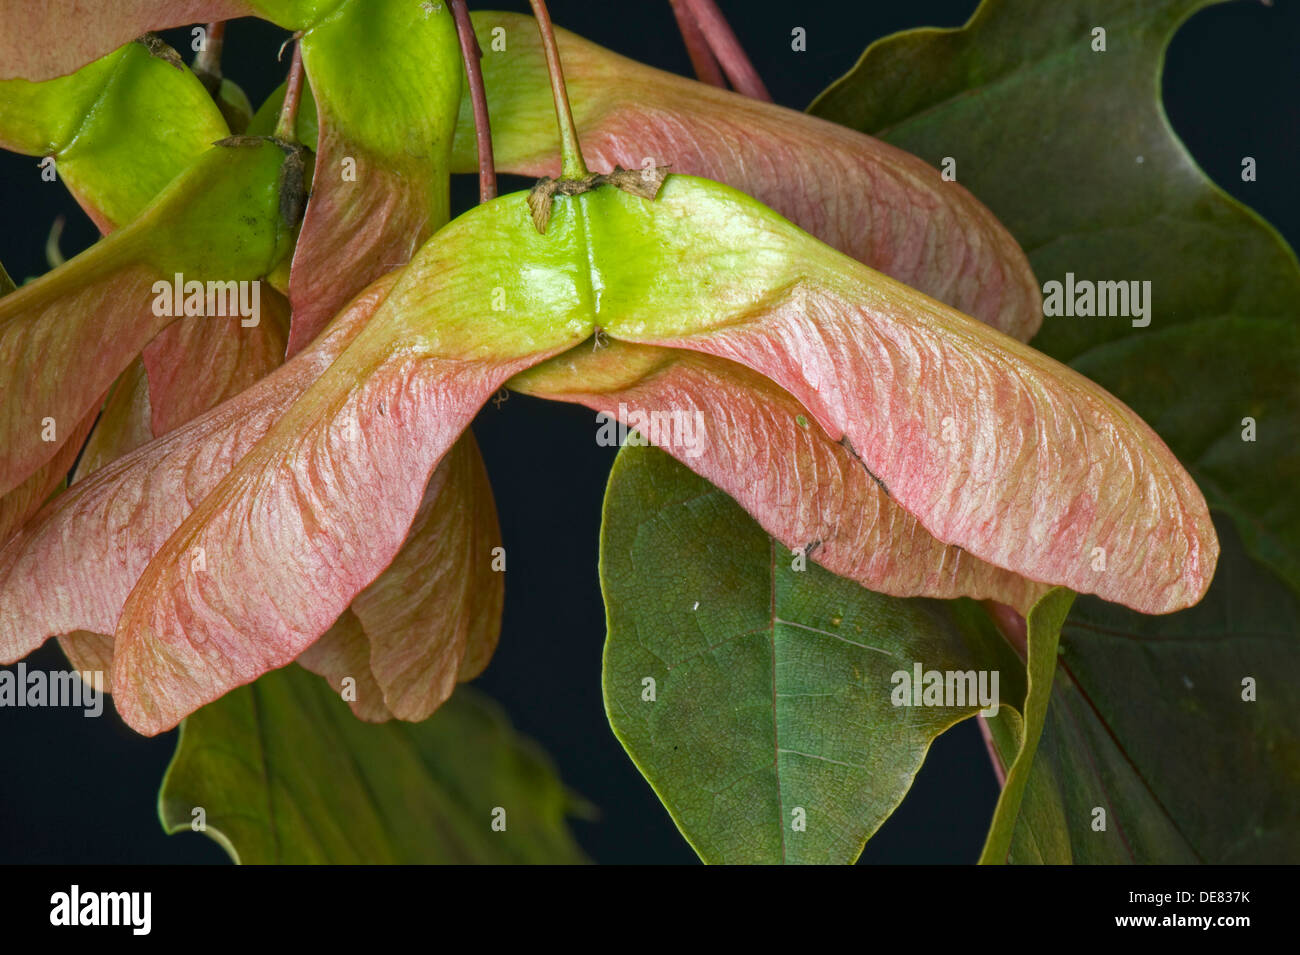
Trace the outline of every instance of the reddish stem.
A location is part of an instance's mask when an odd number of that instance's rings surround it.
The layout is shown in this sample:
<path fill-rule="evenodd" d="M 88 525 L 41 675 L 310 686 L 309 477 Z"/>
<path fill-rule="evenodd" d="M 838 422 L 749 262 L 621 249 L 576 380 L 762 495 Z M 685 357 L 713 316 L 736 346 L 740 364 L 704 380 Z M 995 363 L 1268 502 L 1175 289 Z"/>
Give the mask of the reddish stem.
<path fill-rule="evenodd" d="M 992 737 L 989 721 L 980 715 L 975 717 L 978 724 L 985 743 L 988 754 L 1000 788 L 1004 788 L 1006 783 L 1006 773 Z"/>
<path fill-rule="evenodd" d="M 450 0 L 451 9 L 456 23 L 462 55 L 467 74 L 474 117 L 479 171 L 480 202 L 488 202 L 497 196 L 497 186 L 489 115 L 480 62 L 483 54 L 474 32 L 465 0 Z"/>
<path fill-rule="evenodd" d="M 1000 631 L 1021 657 L 1027 659 L 1027 622 L 1014 608 L 993 600 L 986 600 L 982 604 Z"/>
<path fill-rule="evenodd" d="M 696 22 L 735 90 L 752 98 L 768 102 L 773 100 L 714 0 L 687 0 Z"/>
<path fill-rule="evenodd" d="M 1022 658 L 1027 660 L 1027 624 L 1025 618 L 1011 606 L 992 600 L 984 600 L 982 605 L 998 629 Z M 1005 786 L 1006 772 L 993 741 L 988 721 L 981 717 L 977 718 L 995 774 L 1001 787 Z"/>
<path fill-rule="evenodd" d="M 726 88 L 726 81 L 716 58 L 711 49 L 707 38 L 701 30 L 688 4 L 688 0 L 669 0 L 697 78 L 701 81 L 720 88 Z"/>
<path fill-rule="evenodd" d="M 547 63 L 561 140 L 562 162 L 562 178 L 577 179 L 589 174 L 581 153 L 580 145 L 568 98 L 561 64 L 550 16 L 544 0 L 530 0 L 530 5 L 537 21 Z"/>
<path fill-rule="evenodd" d="M 274 137 L 284 142 L 297 143 L 296 118 L 302 91 L 304 73 L 300 43 L 294 41 L 294 48 L 286 84 L 285 95 Z"/>
<path fill-rule="evenodd" d="M 222 75 L 221 64 L 224 43 L 225 21 L 215 21 L 207 24 L 205 28 L 206 38 L 206 48 L 198 52 L 191 69 L 214 98 L 220 87 Z"/>

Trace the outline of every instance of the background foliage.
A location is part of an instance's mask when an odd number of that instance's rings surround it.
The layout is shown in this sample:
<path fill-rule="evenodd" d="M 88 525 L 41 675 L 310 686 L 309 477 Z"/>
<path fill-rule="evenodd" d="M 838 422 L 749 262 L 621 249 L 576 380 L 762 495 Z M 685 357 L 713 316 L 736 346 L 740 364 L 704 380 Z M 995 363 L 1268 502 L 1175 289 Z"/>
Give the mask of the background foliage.
<path fill-rule="evenodd" d="M 694 856 L 607 728 L 600 693 L 600 654 L 605 621 L 593 564 L 602 495 L 613 453 L 595 446 L 589 413 L 514 396 L 504 407 L 487 409 L 475 425 L 496 489 L 511 566 L 502 647 L 480 685 L 504 703 L 515 725 L 541 742 L 557 761 L 562 779 L 602 809 L 599 822 L 574 824 L 580 841 L 596 861 L 690 861 Z M 10 771 L 0 789 L 0 840 L 7 861 L 224 860 L 221 849 L 199 836 L 163 837 L 153 811 L 156 785 L 174 747 L 174 733 L 151 741 L 134 736 L 112 717 L 87 722 L 76 711 L 8 713 L 0 753 Z M 1200 12 L 1174 39 L 1164 74 L 1165 104 L 1175 129 L 1214 180 L 1259 210 L 1294 244 L 1300 236 L 1300 199 L 1284 172 L 1300 147 L 1295 88 L 1290 62 L 1300 33 L 1300 9 L 1236 3 Z M 807 3 L 792 12 L 786 3 L 721 3 L 778 101 L 799 108 L 854 63 L 868 40 L 919 25 L 960 26 L 975 8 L 973 2 L 922 2 L 898 6 Z M 939 739 L 908 798 L 868 847 L 865 861 L 969 861 L 977 855 L 998 792 L 977 734 L 969 723 Z M 10 221 L 32 225 L 0 235 L 0 257 L 18 280 L 45 270 L 39 248 L 56 210 L 70 215 L 63 250 L 70 255 L 95 235 L 58 186 L 41 187 L 33 160 L 0 155 L 0 181 Z M 594 17 L 590 3 L 552 3 L 556 21 L 622 53 L 680 72 L 689 72 L 666 2 L 639 10 L 635 27 L 607 8 Z M 245 20 L 231 26 L 226 67 L 257 102 L 283 78 L 273 58 L 282 36 L 268 25 Z M 1017 222 L 976 180 L 977 171 L 962 163 L 959 176 L 1016 229 Z M 1112 366 L 1115 380 L 1083 367 L 1123 394 L 1123 375 L 1145 376 L 1137 360 Z M 1241 598 L 1261 613 L 1289 598 L 1266 587 Z M 1259 182 L 1241 183 L 1239 160 L 1244 153 L 1259 159 Z M 788 39 L 793 25 L 808 29 L 808 53 L 791 53 Z M 1098 627 L 1107 623 L 1081 599 L 1074 620 Z M 52 645 L 28 665 L 59 668 L 62 659 Z M 473 182 L 456 185 L 459 209 L 473 200 Z M 1161 408 L 1138 406 L 1162 432 Z M 1192 373 L 1177 368 L 1168 375 L 1173 386 Z M 898 139 L 934 163 L 929 149 Z M 1053 115 L 1081 118 L 1062 105 Z M 986 111 L 974 114 L 973 122 L 989 122 Z M 1140 675 L 1141 651 L 1129 671 Z M 167 37 L 183 49 L 187 36 Z M 524 3 L 500 3 L 522 11 Z"/>

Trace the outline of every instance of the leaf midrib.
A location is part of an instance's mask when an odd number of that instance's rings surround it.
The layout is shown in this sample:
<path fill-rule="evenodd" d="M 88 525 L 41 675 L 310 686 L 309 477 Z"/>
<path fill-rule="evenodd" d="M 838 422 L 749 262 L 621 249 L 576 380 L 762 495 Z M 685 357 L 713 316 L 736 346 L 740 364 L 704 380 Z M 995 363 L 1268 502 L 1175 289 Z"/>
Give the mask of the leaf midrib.
<path fill-rule="evenodd" d="M 770 565 L 769 570 L 770 601 L 769 636 L 771 651 L 771 702 L 772 712 L 774 757 L 773 761 L 774 777 L 778 802 L 778 830 L 780 834 L 781 864 L 786 864 L 787 847 L 786 843 L 783 792 L 780 773 L 780 762 L 779 723 L 777 709 L 777 698 L 776 599 L 777 594 L 776 573 L 776 542 L 774 538 L 769 538 Z"/>

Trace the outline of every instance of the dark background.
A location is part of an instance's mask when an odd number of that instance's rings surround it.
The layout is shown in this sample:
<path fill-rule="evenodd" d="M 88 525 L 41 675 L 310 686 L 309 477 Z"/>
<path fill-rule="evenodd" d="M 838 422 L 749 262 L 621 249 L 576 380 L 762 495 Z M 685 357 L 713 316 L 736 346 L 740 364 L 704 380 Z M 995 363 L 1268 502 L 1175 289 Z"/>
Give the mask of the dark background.
<path fill-rule="evenodd" d="M 691 862 L 695 857 L 609 730 L 599 689 L 604 617 L 595 565 L 600 508 L 613 450 L 595 445 L 593 416 L 582 409 L 512 395 L 499 409 L 489 405 L 474 424 L 492 479 L 510 561 L 503 633 L 497 656 L 477 684 L 504 704 L 516 726 L 547 748 L 566 782 L 600 808 L 598 821 L 573 823 L 581 844 L 599 862 Z M 76 708 L 5 709 L 0 720 L 0 863 L 225 862 L 228 858 L 216 844 L 200 834 L 163 835 L 155 810 L 157 788 L 174 747 L 175 733 L 145 740 L 126 728 L 108 703 L 103 719 L 84 719 Z M 1251 0 L 1205 9 L 1181 29 L 1169 50 L 1163 83 L 1166 109 L 1177 132 L 1212 179 L 1272 221 L 1294 247 L 1300 237 L 1300 193 L 1295 178 L 1300 139 L 1297 57 L 1300 47 L 1300 5 L 1288 0 L 1271 7 Z M 913 0 L 906 4 L 836 0 L 722 0 L 721 5 L 777 102 L 799 110 L 854 63 L 869 41 L 916 26 L 960 26 L 976 8 L 976 0 Z M 977 857 L 998 792 L 976 724 L 968 720 L 937 741 L 910 794 L 865 850 L 863 862 L 972 862 Z M 42 249 L 51 223 L 60 212 L 69 218 L 61 247 L 69 257 L 95 240 L 95 228 L 60 186 L 41 182 L 36 158 L 0 153 L 0 259 L 17 282 L 47 270 Z M 628 56 L 668 70 L 691 75 L 667 0 L 552 0 L 554 22 Z M 257 105 L 283 78 L 285 66 L 274 59 L 285 32 L 250 18 L 229 25 L 223 67 Z M 54 640 L 27 660 L 30 667 L 62 669 L 65 663 Z M 477 198 L 474 178 L 458 177 L 452 188 L 460 212 Z M 1258 182 L 1240 182 L 1240 158 L 1248 154 L 1258 159 Z M 790 51 L 791 28 L 807 28 L 807 52 Z M 189 60 L 188 30 L 164 34 Z M 474 3 L 470 6 L 527 11 L 527 2 Z M 527 186 L 522 180 L 504 179 L 501 191 Z"/>

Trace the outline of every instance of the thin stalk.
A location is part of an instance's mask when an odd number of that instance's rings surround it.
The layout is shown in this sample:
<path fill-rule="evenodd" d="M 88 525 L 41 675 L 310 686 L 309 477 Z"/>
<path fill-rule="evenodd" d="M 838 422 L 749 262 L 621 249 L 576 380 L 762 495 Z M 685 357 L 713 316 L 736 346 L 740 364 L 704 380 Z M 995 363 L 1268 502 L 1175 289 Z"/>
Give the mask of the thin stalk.
<path fill-rule="evenodd" d="M 734 33 L 714 0 L 686 0 L 697 23 L 735 90 L 740 93 L 762 101 L 771 102 L 771 97 Z"/>
<path fill-rule="evenodd" d="M 209 22 L 205 27 L 206 39 L 206 48 L 197 53 L 192 66 L 192 71 L 212 96 L 216 96 L 221 85 L 222 75 L 221 63 L 224 44 L 225 21 Z"/>
<path fill-rule="evenodd" d="M 992 600 L 984 600 L 983 606 L 999 630 L 1022 658 L 1027 658 L 1027 623 L 1024 617 L 1012 607 Z"/>
<path fill-rule="evenodd" d="M 561 63 L 549 14 L 544 0 L 529 0 L 537 21 L 547 62 L 561 141 L 562 163 L 562 177 L 566 179 L 579 179 L 589 174 L 583 158 L 566 90 Z"/>
<path fill-rule="evenodd" d="M 450 5 L 456 23 L 462 55 L 467 74 L 474 117 L 479 173 L 480 202 L 487 202 L 497 196 L 497 186 L 489 115 L 480 62 L 483 55 L 474 32 L 465 0 L 451 0 Z"/>
<path fill-rule="evenodd" d="M 708 42 L 688 4 L 688 0 L 669 0 L 697 79 L 703 82 L 721 88 L 726 88 L 726 80 Z"/>
<path fill-rule="evenodd" d="M 997 629 L 1023 659 L 1027 660 L 1027 621 L 1013 607 L 991 600 L 984 600 L 982 605 Z M 1007 773 L 993 740 L 988 720 L 981 717 L 976 720 L 979 725 L 989 758 L 1000 788 L 1005 788 Z"/>
<path fill-rule="evenodd" d="M 300 43 L 295 42 L 286 85 L 285 95 L 275 132 L 275 138 L 285 143 L 297 143 L 296 120 L 303 84 L 303 67 Z"/>
<path fill-rule="evenodd" d="M 1006 786 L 1006 771 L 1003 766 L 991 733 L 988 720 L 982 717 L 977 717 L 976 721 L 980 729 L 991 764 L 1000 789 Z"/>
<path fill-rule="evenodd" d="M 57 268 L 62 265 L 66 260 L 60 249 L 60 239 L 65 226 L 66 220 L 64 215 L 60 214 L 55 217 L 46 241 L 45 252 L 47 262 L 51 269 Z M 0 290 L 4 285 L 0 284 Z"/>

